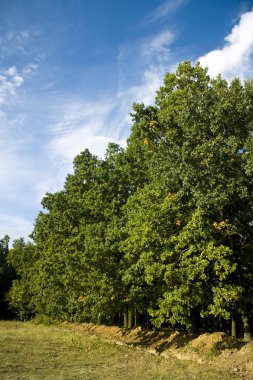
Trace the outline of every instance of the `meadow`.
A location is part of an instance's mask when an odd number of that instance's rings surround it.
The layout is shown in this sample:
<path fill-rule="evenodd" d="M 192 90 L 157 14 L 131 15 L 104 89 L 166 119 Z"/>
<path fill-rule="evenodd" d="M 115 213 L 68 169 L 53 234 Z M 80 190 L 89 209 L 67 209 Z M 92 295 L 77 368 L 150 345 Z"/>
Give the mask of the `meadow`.
<path fill-rule="evenodd" d="M 0 321 L 0 380 L 55 380 L 90 379 L 95 380 L 104 379 L 128 379 L 135 380 L 156 379 L 163 380 L 198 379 L 205 380 L 218 379 L 222 380 L 235 378 L 237 376 L 212 366 L 199 364 L 194 362 L 175 359 L 176 358 L 166 359 L 132 347 L 122 346 L 106 342 L 96 337 L 79 334 L 59 326 L 53 326 L 37 325 L 30 322 L 26 323 L 10 321 Z"/>

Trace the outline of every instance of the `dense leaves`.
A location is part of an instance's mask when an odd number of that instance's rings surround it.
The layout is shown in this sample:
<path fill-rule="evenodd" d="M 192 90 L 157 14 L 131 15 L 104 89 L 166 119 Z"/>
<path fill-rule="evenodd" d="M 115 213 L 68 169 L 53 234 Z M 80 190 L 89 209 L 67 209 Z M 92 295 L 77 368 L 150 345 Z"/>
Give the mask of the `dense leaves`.
<path fill-rule="evenodd" d="M 11 316 L 10 310 L 8 306 L 8 303 L 6 299 L 7 294 L 12 284 L 12 282 L 15 278 L 15 272 L 12 266 L 10 265 L 9 264 L 7 260 L 9 251 L 9 236 L 4 236 L 0 241 L 0 319 L 2 318 L 6 318 Z"/>

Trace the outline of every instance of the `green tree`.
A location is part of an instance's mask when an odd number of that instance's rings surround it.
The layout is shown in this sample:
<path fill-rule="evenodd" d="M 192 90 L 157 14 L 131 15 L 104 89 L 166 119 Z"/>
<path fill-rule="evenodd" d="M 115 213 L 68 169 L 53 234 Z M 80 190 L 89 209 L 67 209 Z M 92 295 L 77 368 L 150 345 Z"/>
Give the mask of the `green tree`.
<path fill-rule="evenodd" d="M 8 264 L 7 259 L 9 251 L 9 236 L 4 236 L 0 241 L 0 318 L 6 318 L 11 317 L 11 314 L 6 299 L 7 293 L 9 290 L 11 286 L 12 282 L 15 277 L 15 272 L 13 268 Z"/>
<path fill-rule="evenodd" d="M 226 319 L 237 313 L 247 315 L 252 291 L 252 253 L 252 178 L 247 150 L 252 134 L 252 82 L 243 86 L 237 78 L 229 84 L 220 77 L 210 81 L 206 70 L 199 65 L 193 66 L 188 61 L 180 65 L 175 74 L 167 73 L 164 84 L 158 92 L 156 100 L 155 123 L 157 139 L 150 129 L 145 129 L 149 143 L 148 186 L 145 191 L 135 195 L 129 199 L 129 208 L 133 207 L 133 211 L 127 211 L 129 226 L 137 226 L 137 228 L 128 228 L 128 237 L 125 245 L 126 257 L 134 251 L 133 244 L 128 244 L 135 239 L 139 242 L 138 251 L 133 260 L 133 265 L 139 267 L 142 251 L 149 251 L 158 256 L 158 261 L 167 256 L 163 281 L 168 290 L 161 298 L 157 310 L 150 311 L 158 324 L 166 320 L 176 323 L 190 324 L 190 313 L 209 313 Z M 161 206 L 161 196 L 165 199 L 166 195 L 175 199 L 178 207 L 175 216 L 168 205 L 168 217 L 166 221 L 162 218 L 161 223 L 164 229 L 158 224 L 155 210 Z M 152 231 L 164 230 L 165 239 L 158 249 L 154 244 Z M 203 287 L 212 282 L 208 306 L 204 301 Z M 160 187 L 160 196 L 150 198 L 151 191 Z M 143 246 L 141 239 L 147 227 L 150 242 L 146 239 Z M 173 219 L 179 230 L 175 234 L 167 224 L 173 224 Z M 158 232 L 156 239 L 157 243 L 164 233 Z M 152 210 L 146 210 L 145 201 Z M 135 208 L 140 209 L 140 213 L 134 212 Z M 192 295 L 189 289 L 195 289 Z M 193 268 L 199 268 L 196 273 Z"/>
<path fill-rule="evenodd" d="M 43 201 L 46 212 L 40 214 L 37 220 L 33 236 L 36 243 L 36 249 L 39 253 L 39 259 L 37 265 L 39 290 L 35 296 L 37 312 L 53 318 L 76 320 L 91 320 L 97 322 L 105 321 L 111 322 L 115 313 L 120 310 L 120 289 L 118 269 L 120 254 L 117 248 L 121 215 L 121 208 L 125 203 L 129 193 L 123 173 L 122 165 L 124 152 L 117 144 L 109 144 L 105 160 L 99 159 L 86 150 L 77 156 L 74 161 L 74 174 L 67 176 L 63 191 L 53 194 L 47 194 Z"/>
<path fill-rule="evenodd" d="M 23 238 L 19 238 L 21 239 L 14 240 L 13 245 L 8 254 L 7 259 L 8 264 L 15 270 L 16 276 L 8 293 L 7 298 L 10 307 L 21 320 L 26 320 L 33 316 L 35 311 L 35 306 L 32 302 L 32 298 L 35 290 L 36 284 L 36 266 L 37 255 L 35 250 L 35 246 L 30 242 L 25 242 Z"/>
<path fill-rule="evenodd" d="M 176 73 L 166 75 L 164 85 L 160 90 L 157 97 L 158 113 L 158 121 L 167 125 L 164 149 L 160 148 L 160 152 L 166 159 L 168 183 L 177 178 L 180 183 L 180 189 L 186 206 L 189 211 L 198 208 L 215 230 L 216 245 L 222 244 L 233 252 L 231 259 L 231 267 L 236 266 L 235 272 L 229 276 L 228 282 L 241 287 L 242 291 L 240 299 L 235 302 L 233 291 L 225 303 L 221 301 L 221 308 L 230 303 L 230 315 L 236 311 L 245 315 L 249 306 L 249 295 L 252 291 L 252 285 L 250 273 L 252 273 L 252 260 L 250 256 L 252 236 L 252 176 L 247 173 L 245 162 L 247 158 L 245 149 L 252 134 L 252 82 L 247 82 L 244 87 L 237 78 L 229 84 L 219 76 L 212 81 L 198 63 L 195 67 L 188 62 L 180 64 Z M 218 289 L 225 294 L 225 284 Z"/>

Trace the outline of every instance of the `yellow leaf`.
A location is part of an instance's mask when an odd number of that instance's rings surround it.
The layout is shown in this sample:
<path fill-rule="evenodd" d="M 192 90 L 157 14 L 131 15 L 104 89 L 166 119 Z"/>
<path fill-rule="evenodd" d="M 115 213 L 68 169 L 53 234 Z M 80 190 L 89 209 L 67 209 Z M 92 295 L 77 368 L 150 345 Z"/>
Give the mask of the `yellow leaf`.
<path fill-rule="evenodd" d="M 169 192 L 166 196 L 165 199 L 170 200 L 175 200 L 176 199 L 176 195 L 172 193 Z"/>
<path fill-rule="evenodd" d="M 150 121 L 150 126 L 151 128 L 155 128 L 158 124 L 158 122 L 154 120 L 152 121 Z"/>

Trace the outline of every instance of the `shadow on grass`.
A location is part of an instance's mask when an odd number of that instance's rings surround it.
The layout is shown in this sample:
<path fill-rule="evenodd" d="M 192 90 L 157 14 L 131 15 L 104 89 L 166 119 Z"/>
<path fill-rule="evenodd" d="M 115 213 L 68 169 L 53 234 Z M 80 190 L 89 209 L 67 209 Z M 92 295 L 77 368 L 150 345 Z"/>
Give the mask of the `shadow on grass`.
<path fill-rule="evenodd" d="M 184 332 L 160 331 L 140 330 L 135 333 L 135 341 L 131 339 L 132 341 L 128 344 L 134 347 L 148 347 L 155 346 L 155 351 L 159 354 L 166 350 L 171 349 L 169 348 L 177 349 L 185 347 L 191 340 L 195 338 L 195 336 L 188 334 Z M 132 335 L 134 330 L 128 330 L 126 329 L 122 331 L 122 336 L 125 338 L 131 338 L 131 333 Z"/>
<path fill-rule="evenodd" d="M 128 345 L 134 347 L 153 348 L 158 355 L 167 350 L 181 349 L 187 346 L 191 349 L 209 351 L 214 354 L 218 355 L 223 351 L 227 349 L 241 349 L 245 344 L 245 343 L 224 333 L 206 333 L 199 335 L 195 335 L 182 331 L 178 331 L 174 332 L 170 331 L 155 331 L 139 329 L 138 331 L 134 330 L 125 329 L 121 332 L 123 337 L 128 340 Z"/>

